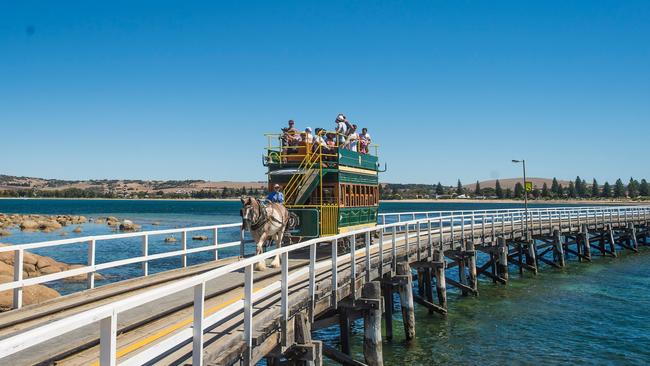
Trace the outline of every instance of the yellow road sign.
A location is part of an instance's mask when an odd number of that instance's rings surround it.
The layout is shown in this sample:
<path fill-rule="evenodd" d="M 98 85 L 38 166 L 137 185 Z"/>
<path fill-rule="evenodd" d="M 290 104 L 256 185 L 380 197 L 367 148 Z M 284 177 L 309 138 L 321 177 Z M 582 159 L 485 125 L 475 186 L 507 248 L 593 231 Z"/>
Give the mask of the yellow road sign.
<path fill-rule="evenodd" d="M 528 181 L 527 181 L 525 183 L 525 190 L 528 192 L 532 192 L 533 188 L 533 183 Z"/>

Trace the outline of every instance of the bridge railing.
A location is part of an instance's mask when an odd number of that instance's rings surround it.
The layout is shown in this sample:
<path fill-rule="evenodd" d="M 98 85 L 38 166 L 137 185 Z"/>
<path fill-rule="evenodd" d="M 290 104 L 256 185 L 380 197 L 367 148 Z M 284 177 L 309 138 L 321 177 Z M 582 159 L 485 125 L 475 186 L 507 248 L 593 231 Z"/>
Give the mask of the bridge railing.
<path fill-rule="evenodd" d="M 22 308 L 23 289 L 27 286 L 46 283 L 87 274 L 86 286 L 89 290 L 95 287 L 95 272 L 102 270 L 140 263 L 142 267 L 142 276 L 148 276 L 150 261 L 174 257 L 181 257 L 181 267 L 187 267 L 187 255 L 205 252 L 213 252 L 215 260 L 219 258 L 219 250 L 231 247 L 240 246 L 240 256 L 244 256 L 245 241 L 240 223 L 128 233 L 91 236 L 0 247 L 0 252 L 14 252 L 14 281 L 0 284 L 0 291 L 13 290 L 13 309 Z M 515 221 L 522 223 L 524 208 L 506 209 L 463 210 L 455 211 L 426 211 L 395 213 L 383 213 L 378 215 L 379 224 L 402 223 L 402 225 L 394 226 L 395 230 L 416 230 L 415 224 L 411 223 L 404 225 L 405 221 L 412 221 L 437 218 L 437 222 L 444 227 L 457 225 L 459 228 L 474 221 L 474 225 L 497 222 L 503 225 L 507 223 L 512 226 Z M 87 258 L 86 265 L 55 273 L 28 278 L 24 278 L 23 266 L 25 251 L 56 246 L 87 243 Z M 126 238 L 141 238 L 141 256 L 100 263 L 96 262 L 96 247 L 98 242 Z M 174 234 L 181 233 L 181 249 L 167 252 L 152 254 L 149 250 L 149 239 L 154 236 Z M 530 208 L 528 222 L 532 223 L 535 218 L 542 221 L 542 217 L 553 220 L 577 209 L 587 212 L 597 208 L 591 207 L 575 208 L 571 207 L 559 208 Z M 188 248 L 188 233 L 212 230 L 212 245 Z M 237 228 L 240 234 L 240 240 L 218 244 L 219 230 Z M 609 206 L 608 212 L 630 210 L 627 206 Z"/>
<path fill-rule="evenodd" d="M 187 255 L 205 252 L 212 252 L 215 260 L 219 258 L 219 251 L 225 248 L 240 246 L 240 255 L 243 256 L 244 238 L 240 223 L 229 224 L 138 232 L 90 236 L 7 246 L 0 247 L 0 252 L 14 252 L 14 281 L 0 284 L 0 291 L 13 290 L 13 308 L 18 309 L 22 307 L 23 289 L 28 286 L 60 280 L 87 274 L 86 285 L 89 290 L 95 287 L 95 272 L 132 264 L 141 263 L 143 276 L 149 276 L 149 265 L 151 261 L 174 257 L 181 257 L 180 267 L 187 267 Z M 24 279 L 24 262 L 25 252 L 29 250 L 75 244 L 87 244 L 87 260 L 86 265 L 63 271 Z M 96 256 L 96 247 L 99 242 L 127 238 L 141 239 L 141 255 L 139 256 L 102 263 L 97 263 Z M 150 237 L 180 233 L 181 237 L 181 249 L 159 253 L 150 253 L 149 246 Z M 212 235 L 212 244 L 193 248 L 188 248 L 188 234 L 195 232 L 204 232 L 209 230 Z M 240 234 L 239 240 L 225 243 L 218 243 L 219 232 L 223 230 L 237 228 Z"/>
<path fill-rule="evenodd" d="M 54 321 L 0 341 L 0 359 L 60 336 L 87 325 L 99 322 L 99 356 L 101 365 L 117 365 L 117 318 L 123 313 L 131 309 L 148 304 L 191 288 L 194 294 L 194 315 L 191 324 L 123 361 L 120 365 L 138 365 L 170 352 L 188 340 L 192 341 L 193 365 L 202 365 L 204 332 L 238 314 L 243 318 L 242 341 L 247 351 L 243 356 L 250 361 L 253 343 L 253 304 L 273 294 L 280 294 L 280 317 L 283 322 L 289 321 L 289 288 L 293 281 L 308 281 L 309 306 L 314 306 L 316 291 L 316 271 L 329 270 L 332 277 L 332 295 L 336 297 L 339 281 L 337 280 L 339 263 L 350 261 L 351 284 L 355 283 L 358 267 L 356 257 L 365 254 L 365 268 L 370 268 L 370 253 L 376 251 L 381 263 L 385 263 L 384 256 L 385 249 L 389 249 L 392 254 L 392 270 L 397 268 L 397 231 L 399 226 L 405 226 L 404 239 L 417 237 L 416 243 L 410 245 L 407 239 L 403 246 L 416 245 L 426 245 L 430 251 L 434 251 L 432 236 L 457 235 L 476 235 L 476 225 L 483 225 L 489 222 L 491 227 L 499 225 L 503 228 L 521 226 L 524 216 L 521 210 L 508 212 L 480 213 L 478 222 L 476 212 L 447 215 L 381 225 L 324 238 L 318 238 L 273 250 L 200 274 L 150 290 Z M 592 218 L 622 223 L 631 220 L 648 220 L 650 216 L 650 207 L 633 207 L 602 208 L 536 209 L 533 216 L 529 214 L 527 224 L 533 224 L 536 220 L 544 225 L 562 225 L 568 220 L 588 220 Z M 242 297 L 219 311 L 205 316 L 205 293 L 206 283 L 243 270 L 244 274 L 244 292 Z M 256 262 L 269 259 L 277 255 L 281 257 L 281 279 L 253 293 L 253 267 Z M 308 249 L 310 253 L 308 263 L 289 272 L 289 253 Z M 320 244 L 331 245 L 332 257 L 317 261 L 317 249 Z M 354 249 L 338 256 L 338 240 L 350 240 Z M 363 247 L 356 249 L 358 236 L 365 236 Z M 373 240 L 373 235 L 377 230 L 381 231 L 380 240 Z M 370 271 L 365 271 L 366 281 L 375 277 Z M 416 228 L 416 232 L 410 232 L 408 226 Z M 379 278 L 384 267 L 379 266 Z M 355 286 L 351 286 L 354 297 Z"/>

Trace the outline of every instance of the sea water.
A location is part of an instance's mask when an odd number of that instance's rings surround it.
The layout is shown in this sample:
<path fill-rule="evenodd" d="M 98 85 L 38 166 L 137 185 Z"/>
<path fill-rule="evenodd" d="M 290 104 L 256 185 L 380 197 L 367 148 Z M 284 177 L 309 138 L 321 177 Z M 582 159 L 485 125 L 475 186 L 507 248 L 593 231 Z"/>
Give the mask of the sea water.
<path fill-rule="evenodd" d="M 405 343 L 399 309 L 395 309 L 394 340 L 382 342 L 385 365 L 435 365 L 439 364 L 502 365 L 576 364 L 589 365 L 638 365 L 650 363 L 650 269 L 650 250 L 642 247 L 639 254 L 625 252 L 618 258 L 596 258 L 590 264 L 571 261 L 562 271 L 544 266 L 536 276 L 526 272 L 521 278 L 513 268 L 508 286 L 495 285 L 490 281 L 480 280 L 478 297 L 464 296 L 449 287 L 449 314 L 445 319 L 416 305 L 416 340 Z M 239 221 L 239 201 L 81 200 L 0 200 L 0 213 L 68 214 L 83 215 L 90 217 L 111 216 L 133 220 L 147 230 L 230 223 Z M 522 207 L 518 204 L 470 203 L 411 203 L 387 202 L 380 205 L 380 212 L 399 212 L 460 209 L 466 210 Z M 97 259 L 99 263 L 139 255 L 142 243 L 138 240 L 113 240 L 98 244 Z M 40 249 L 35 252 L 69 263 L 85 263 L 86 247 L 81 244 Z M 0 239 L 4 243 L 24 243 L 60 239 L 60 231 L 49 233 L 29 233 L 12 230 L 13 235 Z M 141 274 L 140 265 L 133 265 L 106 271 L 107 283 Z M 74 226 L 64 228 L 68 237 L 113 233 L 107 225 L 83 224 L 81 234 L 72 233 Z M 356 321 L 353 333 L 353 354 L 362 361 L 362 322 Z M 180 243 L 166 244 L 163 236 L 152 240 L 149 247 L 152 253 L 180 249 Z M 339 345 L 336 327 L 318 332 L 315 336 L 333 347 Z M 150 266 L 152 272 L 179 267 L 180 257 L 153 262 Z M 64 294 L 82 288 L 84 284 L 56 283 L 51 285 Z M 224 231 L 219 238 L 220 243 L 238 240 L 238 231 Z M 209 260 L 209 253 L 188 256 L 189 265 Z M 238 247 L 220 254 L 238 255 Z M 189 240 L 189 247 L 208 244 Z"/>

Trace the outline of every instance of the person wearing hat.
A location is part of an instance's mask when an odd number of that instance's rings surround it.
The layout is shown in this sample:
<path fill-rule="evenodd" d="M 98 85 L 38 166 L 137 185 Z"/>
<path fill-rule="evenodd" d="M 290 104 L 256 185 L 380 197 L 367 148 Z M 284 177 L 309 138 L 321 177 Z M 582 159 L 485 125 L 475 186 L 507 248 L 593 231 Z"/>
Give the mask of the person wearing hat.
<path fill-rule="evenodd" d="M 274 190 L 267 196 L 267 200 L 271 202 L 280 203 L 284 203 L 284 197 L 282 191 L 281 193 L 281 188 L 279 184 L 275 184 L 274 186 Z"/>
<path fill-rule="evenodd" d="M 297 149 L 287 149 L 287 147 L 297 146 L 300 140 L 300 135 L 299 131 L 295 127 L 295 122 L 292 120 L 288 120 L 288 127 L 282 129 L 283 133 L 281 137 L 282 149 L 284 154 L 291 153 L 295 153 Z"/>

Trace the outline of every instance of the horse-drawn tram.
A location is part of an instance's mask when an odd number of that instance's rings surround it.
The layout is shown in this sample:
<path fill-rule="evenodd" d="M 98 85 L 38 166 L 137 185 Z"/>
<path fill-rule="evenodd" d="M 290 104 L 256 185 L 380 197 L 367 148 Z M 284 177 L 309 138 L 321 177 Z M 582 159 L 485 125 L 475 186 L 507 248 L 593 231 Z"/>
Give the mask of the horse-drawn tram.
<path fill-rule="evenodd" d="M 267 134 L 268 146 L 265 153 L 264 164 L 268 169 L 268 186 L 271 191 L 277 184 L 284 195 L 284 203 L 296 220 L 295 226 L 288 231 L 293 243 L 304 239 L 334 235 L 356 229 L 375 226 L 377 222 L 379 195 L 378 173 L 380 173 L 376 145 L 364 146 L 360 140 L 356 145 L 350 146 L 345 137 L 333 132 L 318 130 L 311 143 L 309 139 L 303 139 L 298 143 L 288 143 L 286 134 Z"/>

